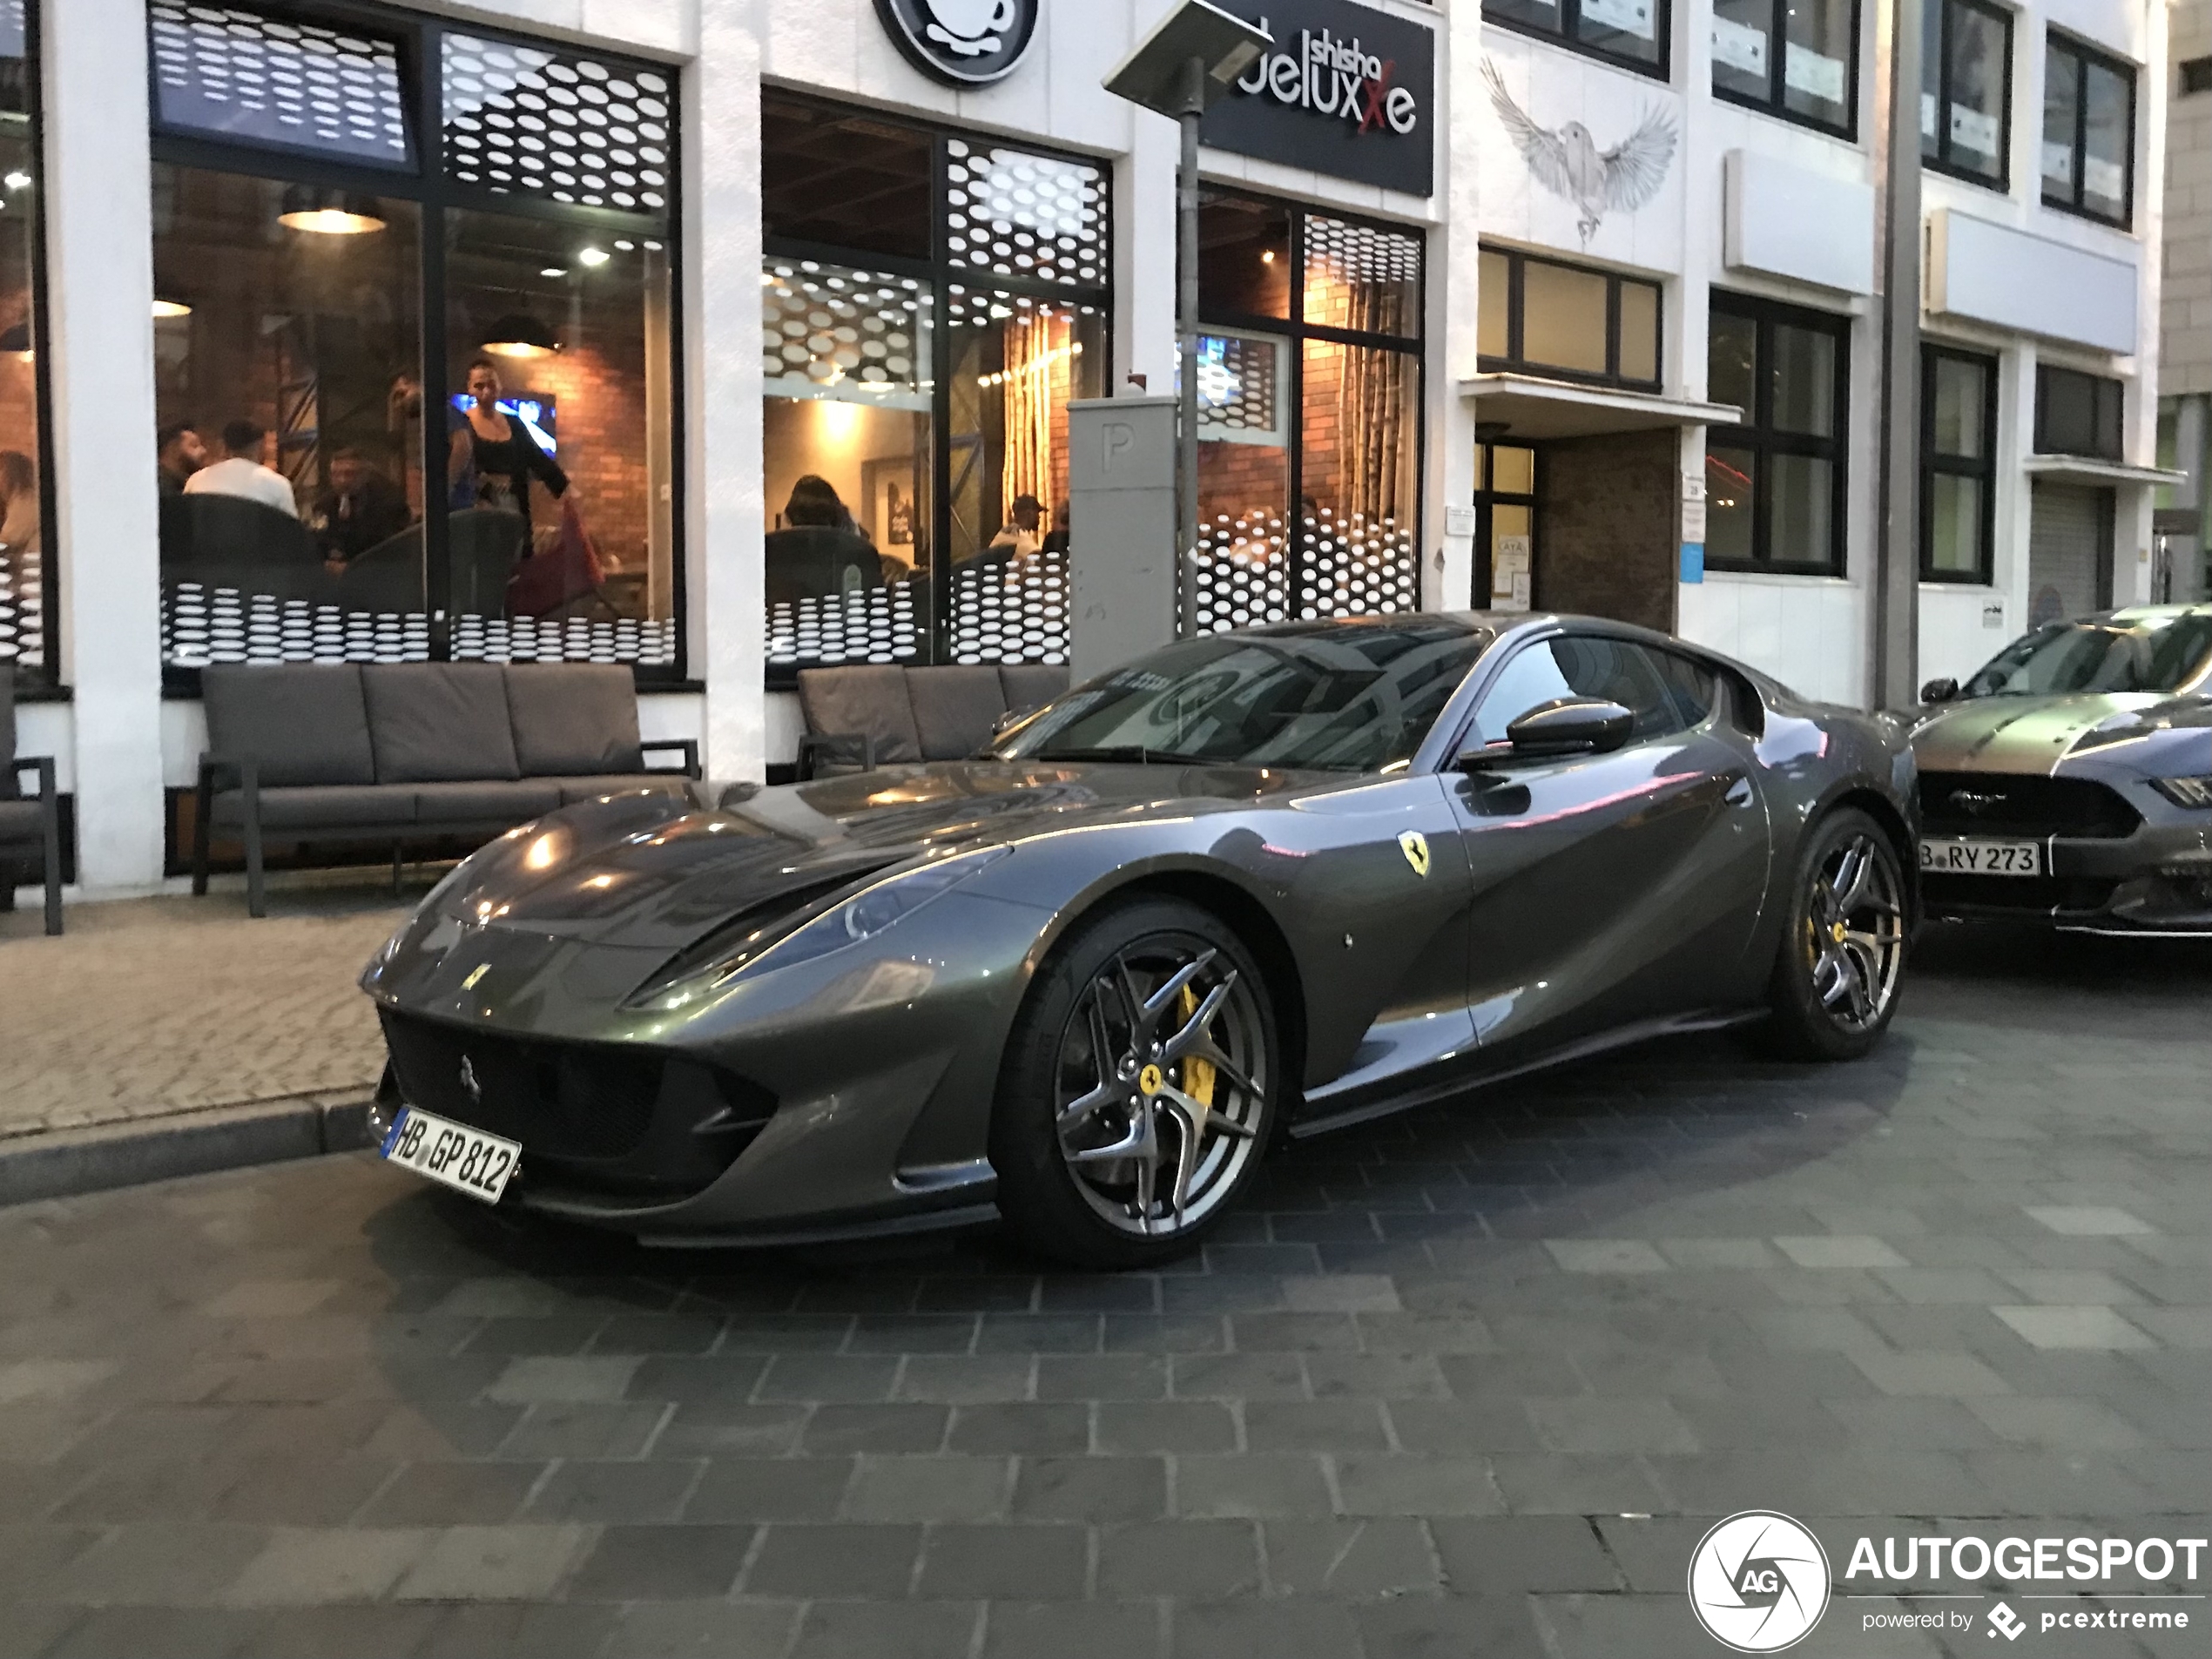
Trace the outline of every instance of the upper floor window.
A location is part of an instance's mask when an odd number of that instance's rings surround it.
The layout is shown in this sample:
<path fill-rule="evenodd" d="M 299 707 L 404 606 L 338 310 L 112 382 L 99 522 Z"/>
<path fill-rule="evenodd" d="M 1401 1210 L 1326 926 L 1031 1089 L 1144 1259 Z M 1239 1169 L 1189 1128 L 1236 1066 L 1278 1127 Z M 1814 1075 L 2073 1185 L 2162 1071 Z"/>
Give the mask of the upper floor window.
<path fill-rule="evenodd" d="M 1932 581 L 1987 583 L 1992 579 L 1994 516 L 1997 359 L 1932 344 L 1923 347 L 1922 413 L 1921 578 Z"/>
<path fill-rule="evenodd" d="M 1848 320 L 1716 290 L 1710 315 L 1708 396 L 1743 409 L 1742 423 L 1707 428 L 1708 563 L 1715 568 L 1838 575 L 1843 568 L 1847 419 Z"/>
<path fill-rule="evenodd" d="M 1712 85 L 1716 95 L 1851 138 L 1855 128 L 1858 19 L 1856 0 L 1716 0 L 1712 26 Z"/>
<path fill-rule="evenodd" d="M 1503 250 L 1486 248 L 1480 253 L 1478 345 L 1481 368 L 1526 369 L 1567 378 L 1656 387 L 1662 375 L 1660 286 L 1656 283 Z"/>
<path fill-rule="evenodd" d="M 2120 225 L 2131 217 L 2135 73 L 2130 67 L 2054 34 L 2047 41 L 2043 112 L 2042 157 L 2042 200 L 2047 205 Z"/>
<path fill-rule="evenodd" d="M 1485 0 L 1483 12 L 1487 20 L 1561 43 L 1588 54 L 1664 78 L 1668 73 L 1669 0 Z"/>
<path fill-rule="evenodd" d="M 2121 381 L 2047 364 L 2038 368 L 2033 448 L 2040 454 L 2068 455 L 2118 462 L 2123 457 L 2122 420 L 2124 386 Z"/>
<path fill-rule="evenodd" d="M 13 671 L 19 685 L 50 682 L 57 678 L 53 642 L 57 608 L 44 527 L 48 500 L 44 354 L 37 349 L 41 332 L 40 179 L 35 21 L 20 3 L 0 3 L 0 676 Z M 0 794 L 13 780 L 0 779 Z"/>
<path fill-rule="evenodd" d="M 1921 115 L 1922 155 L 1925 165 L 2004 190 L 2009 182 L 2006 137 L 2008 126 L 2012 27 L 2010 13 L 1984 0 L 1929 0 L 1924 10 Z"/>

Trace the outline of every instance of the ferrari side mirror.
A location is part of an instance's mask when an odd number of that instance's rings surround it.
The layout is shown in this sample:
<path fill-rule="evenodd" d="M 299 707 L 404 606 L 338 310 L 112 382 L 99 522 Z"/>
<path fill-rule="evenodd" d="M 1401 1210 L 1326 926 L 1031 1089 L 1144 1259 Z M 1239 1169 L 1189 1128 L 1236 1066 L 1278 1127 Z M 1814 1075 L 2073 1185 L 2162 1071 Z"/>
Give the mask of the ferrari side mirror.
<path fill-rule="evenodd" d="M 1536 759 L 1605 752 L 1622 747 L 1633 731 L 1634 717 L 1629 709 L 1607 698 L 1572 697 L 1554 699 L 1527 711 L 1507 726 L 1505 745 L 1475 748 L 1460 755 L 1461 766 L 1498 764 L 1501 760 Z"/>
<path fill-rule="evenodd" d="M 1940 704 L 1954 700 L 1959 696 L 1959 688 L 1955 678 L 1943 677 L 1930 679 L 1920 689 L 1919 696 L 1923 704 Z"/>

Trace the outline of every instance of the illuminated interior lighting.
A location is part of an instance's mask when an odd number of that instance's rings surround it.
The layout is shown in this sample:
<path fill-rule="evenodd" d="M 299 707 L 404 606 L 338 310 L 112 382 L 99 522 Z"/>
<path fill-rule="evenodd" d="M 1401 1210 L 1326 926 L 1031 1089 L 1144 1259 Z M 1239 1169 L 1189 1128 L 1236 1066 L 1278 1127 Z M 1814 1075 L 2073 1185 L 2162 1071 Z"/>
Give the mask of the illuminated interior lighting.
<path fill-rule="evenodd" d="M 548 266 L 541 269 L 539 273 L 541 277 L 548 279 L 564 279 L 569 273 L 565 267 Z"/>
<path fill-rule="evenodd" d="M 631 252 L 635 250 L 636 244 L 627 239 L 617 239 L 614 245 L 617 249 L 623 252 Z"/>
<path fill-rule="evenodd" d="M 169 320 L 181 318 L 191 314 L 192 308 L 189 303 L 174 298 L 157 295 L 152 303 L 152 314 L 156 320 Z"/>
<path fill-rule="evenodd" d="M 1008 369 L 978 377 L 978 386 L 983 388 L 995 387 L 1021 377 L 1045 372 L 1054 362 L 1081 355 L 1083 349 L 1082 342 L 1076 341 L 1059 347 L 1055 347 Z"/>
<path fill-rule="evenodd" d="M 30 186 L 33 181 L 30 175 L 18 170 L 9 172 L 1 181 L 8 190 L 19 190 Z"/>
<path fill-rule="evenodd" d="M 577 257 L 579 262 L 589 267 L 597 267 L 609 262 L 613 256 L 605 250 L 594 246 L 589 246 L 580 250 Z"/>
<path fill-rule="evenodd" d="M 372 233 L 387 228 L 381 205 L 371 197 L 354 192 L 341 192 L 296 185 L 285 191 L 277 222 L 287 228 L 312 234 L 341 236 Z"/>
<path fill-rule="evenodd" d="M 1262 250 L 1260 256 L 1262 263 L 1271 265 L 1275 260 L 1275 253 L 1272 249 Z"/>

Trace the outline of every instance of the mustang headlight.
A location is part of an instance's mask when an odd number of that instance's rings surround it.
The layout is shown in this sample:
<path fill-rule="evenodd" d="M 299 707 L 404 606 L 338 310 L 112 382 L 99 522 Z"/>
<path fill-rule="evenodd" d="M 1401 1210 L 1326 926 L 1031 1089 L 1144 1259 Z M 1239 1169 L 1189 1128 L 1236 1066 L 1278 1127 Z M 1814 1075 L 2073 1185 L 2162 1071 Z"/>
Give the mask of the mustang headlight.
<path fill-rule="evenodd" d="M 631 1005 L 666 1011 L 694 1002 L 739 972 L 754 968 L 783 968 L 816 959 L 875 935 L 981 871 L 1013 849 L 1001 846 L 957 855 L 889 874 L 820 912 L 764 947 L 757 932 L 732 941 L 728 950 L 690 968 L 676 977 L 651 983 Z"/>
<path fill-rule="evenodd" d="M 2153 786 L 2172 802 L 2185 808 L 2212 809 L 2212 776 L 2153 779 Z"/>

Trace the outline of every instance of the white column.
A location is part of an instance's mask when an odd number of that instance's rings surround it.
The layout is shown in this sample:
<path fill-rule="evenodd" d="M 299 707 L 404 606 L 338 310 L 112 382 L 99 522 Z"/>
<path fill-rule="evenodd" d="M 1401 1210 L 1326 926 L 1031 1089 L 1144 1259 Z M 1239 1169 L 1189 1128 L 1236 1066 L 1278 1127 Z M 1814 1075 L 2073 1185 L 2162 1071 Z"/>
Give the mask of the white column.
<path fill-rule="evenodd" d="M 44 177 L 57 525 L 48 544 L 59 553 L 62 678 L 72 687 L 79 886 L 91 890 L 146 887 L 160 880 L 163 837 L 155 373 L 152 324 L 151 189 L 145 24 L 144 0 L 64 0 L 44 6 Z"/>
<path fill-rule="evenodd" d="M 701 0 L 698 57 L 685 72 L 686 203 L 684 219 L 687 429 L 687 548 L 690 672 L 706 684 L 704 755 L 707 777 L 760 779 L 771 758 L 765 753 L 764 505 L 759 277 L 761 257 L 760 14 L 751 0 Z"/>
<path fill-rule="evenodd" d="M 1482 26 L 1479 6 L 1467 3 L 1447 8 L 1438 44 L 1440 65 L 1430 136 L 1440 174 L 1440 223 L 1430 232 L 1425 326 L 1428 341 L 1423 368 L 1427 460 L 1420 591 L 1423 609 L 1453 610 L 1487 604 L 1487 596 L 1472 596 L 1474 547 L 1471 536 L 1450 535 L 1449 509 L 1471 507 L 1475 482 L 1474 411 L 1460 389 L 1478 368 L 1480 172 L 1475 110 L 1480 98 Z"/>
<path fill-rule="evenodd" d="M 1174 388 L 1177 354 L 1176 307 L 1177 129 L 1169 118 L 1131 108 L 1130 151 L 1115 163 L 1115 287 L 1117 307 L 1114 382 L 1103 389 L 1103 396 L 1137 393 L 1125 378 L 1131 374 L 1144 375 L 1149 395 L 1169 395 Z"/>

